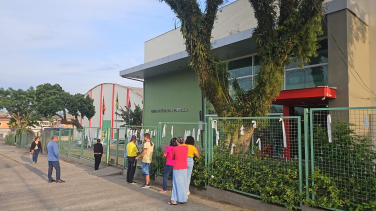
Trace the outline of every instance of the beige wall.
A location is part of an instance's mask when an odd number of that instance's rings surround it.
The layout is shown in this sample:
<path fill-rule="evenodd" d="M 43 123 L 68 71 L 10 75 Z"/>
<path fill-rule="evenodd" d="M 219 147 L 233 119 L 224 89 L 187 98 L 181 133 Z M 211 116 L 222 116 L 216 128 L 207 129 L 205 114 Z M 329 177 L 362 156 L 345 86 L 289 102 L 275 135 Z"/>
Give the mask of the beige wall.
<path fill-rule="evenodd" d="M 368 26 L 365 24 L 358 18 L 348 11 L 347 12 L 347 19 L 348 27 L 347 31 L 348 43 L 349 83 L 349 107 L 363 107 L 370 106 L 370 92 L 366 86 L 370 87 L 369 45 L 369 39 Z"/>
<path fill-rule="evenodd" d="M 230 35 L 231 31 L 243 31 L 257 26 L 257 22 L 254 17 L 254 13 L 251 5 L 248 0 L 239 0 L 226 6 L 218 11 L 218 20 L 216 20 L 212 33 L 213 41 Z M 185 50 L 184 40 L 182 36 L 179 28 L 177 28 L 150 40 L 145 42 L 145 50 L 144 63 L 148 62 L 174 54 Z"/>
<path fill-rule="evenodd" d="M 375 84 L 376 76 L 376 1 L 374 0 L 357 0 L 356 3 L 364 12 L 368 14 L 369 18 L 369 22 L 368 33 L 369 37 L 368 41 L 369 49 L 369 64 L 370 72 L 369 77 L 371 85 L 370 83 L 369 87 L 374 91 L 372 92 L 376 93 L 376 82 Z M 370 94 L 370 106 L 376 106 L 376 96 L 372 94 Z"/>
<path fill-rule="evenodd" d="M 375 97 L 368 88 L 376 93 L 376 88 L 375 83 L 372 83 L 372 78 L 376 79 L 376 73 L 375 69 L 376 61 L 375 62 L 376 51 L 375 40 L 370 38 L 376 37 L 376 27 L 374 22 L 376 14 L 375 7 L 376 4 L 370 0 L 357 1 L 352 8 L 360 13 L 364 10 L 370 18 L 369 25 L 360 20 L 356 15 L 348 10 L 343 10 L 333 13 L 327 15 L 328 26 L 329 54 L 329 86 L 333 87 L 337 87 L 337 99 L 329 102 L 330 107 L 363 107 L 376 105 Z M 369 6 L 366 7 L 367 2 Z"/>

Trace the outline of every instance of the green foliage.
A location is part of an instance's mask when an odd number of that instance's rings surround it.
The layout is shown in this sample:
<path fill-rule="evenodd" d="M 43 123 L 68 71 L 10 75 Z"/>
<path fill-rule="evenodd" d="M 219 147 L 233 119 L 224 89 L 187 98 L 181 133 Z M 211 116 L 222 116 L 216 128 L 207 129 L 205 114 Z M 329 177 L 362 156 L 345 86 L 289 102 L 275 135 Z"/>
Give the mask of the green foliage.
<path fill-rule="evenodd" d="M 203 151 L 200 152 L 200 157 L 194 157 L 194 164 L 192 172 L 191 181 L 191 185 L 196 186 L 194 187 L 202 188 L 206 187 L 209 177 L 209 168 L 206 167 L 205 162 L 205 152 Z"/>
<path fill-rule="evenodd" d="M 153 161 L 151 164 L 151 178 L 154 178 L 158 176 L 161 172 L 163 173 L 165 167 L 166 161 L 166 157 L 165 159 L 164 154 L 160 146 L 154 151 L 153 156 Z"/>
<path fill-rule="evenodd" d="M 255 156 L 240 156 L 232 155 L 228 152 L 216 147 L 214 151 L 214 156 L 211 165 L 212 170 L 210 172 L 209 184 L 220 189 L 235 190 L 239 190 L 248 193 L 261 196 L 263 202 L 273 203 L 285 205 L 286 208 L 290 209 L 297 208 L 304 195 L 299 193 L 299 184 L 298 163 L 295 161 L 288 161 L 282 162 L 279 160 L 268 158 L 260 159 Z"/>
<path fill-rule="evenodd" d="M 0 87 L 0 109 L 6 109 L 9 113 L 11 117 L 10 122 L 10 126 L 15 128 L 19 127 L 20 128 L 33 127 L 38 125 L 37 121 L 40 117 L 36 110 L 35 101 L 35 91 L 33 87 L 31 87 L 25 91 L 20 89 L 16 90 L 10 88 L 6 90 Z"/>
<path fill-rule="evenodd" d="M 369 210 L 370 207 L 375 207 L 376 199 L 376 176 L 375 167 L 376 153 L 373 148 L 374 144 L 371 139 L 357 135 L 353 129 L 356 125 L 345 122 L 336 121 L 331 124 L 334 129 L 332 133 L 333 141 L 329 144 L 327 130 L 320 125 L 315 125 L 314 130 L 315 136 L 314 140 L 315 150 L 314 156 L 316 169 L 313 176 L 315 183 L 311 191 L 316 194 L 316 200 L 312 203 L 316 206 L 321 206 L 337 208 L 345 210 Z"/>
<path fill-rule="evenodd" d="M 74 125 L 81 130 L 82 127 L 78 120 L 79 116 L 83 117 L 92 118 L 95 114 L 95 108 L 93 104 L 93 99 L 90 99 L 90 97 L 79 94 L 72 95 L 67 92 L 65 92 L 59 84 L 52 85 L 48 83 L 41 85 L 37 86 L 36 93 L 36 100 L 37 110 L 42 116 L 47 118 L 55 116 L 62 118 L 61 124 L 70 124 Z M 73 115 L 75 119 L 71 121 L 67 121 L 67 112 Z"/>
<path fill-rule="evenodd" d="M 203 94 L 213 106 L 218 116 L 266 116 L 269 112 L 272 102 L 279 93 L 283 83 L 284 66 L 292 60 L 302 64 L 309 61 L 310 57 L 315 56 L 318 48 L 317 37 L 322 34 L 321 21 L 323 14 L 322 0 L 249 0 L 253 8 L 258 23 L 253 35 L 257 47 L 260 60 L 260 72 L 256 78 L 255 89 L 243 91 L 235 79 L 233 85 L 236 95 L 234 99 L 229 96 L 228 83 L 229 74 L 226 69 L 225 63 L 220 61 L 211 51 L 212 30 L 218 7 L 222 4 L 224 0 L 206 0 L 205 12 L 200 10 L 200 3 L 196 0 L 179 1 L 171 0 L 159 0 L 167 3 L 175 13 L 181 24 L 181 31 L 185 40 L 186 50 L 191 57 L 190 66 L 195 72 Z"/>
<path fill-rule="evenodd" d="M 129 112 L 129 109 L 125 109 L 122 107 L 120 107 L 119 111 L 115 112 L 116 115 L 120 115 L 122 119 L 127 123 L 119 127 L 124 127 L 127 125 L 134 125 L 138 126 L 142 125 L 142 117 L 143 111 L 140 107 L 140 106 L 135 104 L 135 108 L 134 111 Z"/>

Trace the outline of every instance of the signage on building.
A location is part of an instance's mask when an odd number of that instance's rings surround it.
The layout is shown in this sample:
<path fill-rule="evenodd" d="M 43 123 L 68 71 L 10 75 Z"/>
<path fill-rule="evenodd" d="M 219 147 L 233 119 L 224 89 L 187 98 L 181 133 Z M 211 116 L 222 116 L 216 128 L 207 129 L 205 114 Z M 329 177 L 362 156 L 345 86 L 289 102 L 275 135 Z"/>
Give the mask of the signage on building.
<path fill-rule="evenodd" d="M 173 109 L 155 109 L 151 110 L 151 113 L 163 113 L 178 112 L 186 112 L 189 110 L 186 108 L 175 108 Z"/>

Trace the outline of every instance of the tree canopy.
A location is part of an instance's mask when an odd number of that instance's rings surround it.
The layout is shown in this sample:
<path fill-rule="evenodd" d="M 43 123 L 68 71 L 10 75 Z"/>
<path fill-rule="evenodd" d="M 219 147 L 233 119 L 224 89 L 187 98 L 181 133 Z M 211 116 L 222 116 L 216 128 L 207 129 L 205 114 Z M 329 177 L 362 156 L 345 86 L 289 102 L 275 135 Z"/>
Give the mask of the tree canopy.
<path fill-rule="evenodd" d="M 124 109 L 122 106 L 119 110 L 119 112 L 116 112 L 116 115 L 120 115 L 122 119 L 126 122 L 125 124 L 120 126 L 121 127 L 123 127 L 127 125 L 133 125 L 138 126 L 142 125 L 142 115 L 143 111 L 140 107 L 140 106 L 135 104 L 135 108 L 134 111 L 129 111 L 129 109 Z"/>
<path fill-rule="evenodd" d="M 159 0 L 168 4 L 181 22 L 181 31 L 185 41 L 186 49 L 191 58 L 190 65 L 196 74 L 203 94 L 213 105 L 218 116 L 266 116 L 269 112 L 271 104 L 279 94 L 283 81 L 284 67 L 294 59 L 296 63 L 303 64 L 308 61 L 310 57 L 315 56 L 318 48 L 317 37 L 322 34 L 321 23 L 321 18 L 323 14 L 322 0 L 249 0 L 254 11 L 254 15 L 257 20 L 257 24 L 252 37 L 256 44 L 260 61 L 260 72 L 256 78 L 255 87 L 250 90 L 243 90 L 235 78 L 233 85 L 235 92 L 235 98 L 231 97 L 228 90 L 228 83 L 229 75 L 224 64 L 211 52 L 211 45 L 212 31 L 218 8 L 225 1 L 221 0 L 205 0 L 205 11 L 200 10 L 200 1 L 194 0 L 177 1 L 173 0 Z"/>
<path fill-rule="evenodd" d="M 34 127 L 38 125 L 37 119 L 38 120 L 40 116 L 36 111 L 35 98 L 35 91 L 33 87 L 31 87 L 25 91 L 26 90 L 19 89 L 17 90 L 10 88 L 6 90 L 0 87 L 0 109 L 6 109 L 11 117 L 9 124 L 13 128 L 19 128 Z"/>
<path fill-rule="evenodd" d="M 59 84 L 52 85 L 48 83 L 41 85 L 37 86 L 36 91 L 36 99 L 37 111 L 44 117 L 49 118 L 47 117 L 57 116 L 62 119 L 61 124 L 70 124 L 75 126 L 81 130 L 82 126 L 78 120 L 80 115 L 82 117 L 92 118 L 95 114 L 95 108 L 93 104 L 93 99 L 87 96 L 80 94 L 71 95 L 70 93 L 64 91 Z M 67 120 L 67 113 L 72 115 L 76 118 L 73 120 Z"/>

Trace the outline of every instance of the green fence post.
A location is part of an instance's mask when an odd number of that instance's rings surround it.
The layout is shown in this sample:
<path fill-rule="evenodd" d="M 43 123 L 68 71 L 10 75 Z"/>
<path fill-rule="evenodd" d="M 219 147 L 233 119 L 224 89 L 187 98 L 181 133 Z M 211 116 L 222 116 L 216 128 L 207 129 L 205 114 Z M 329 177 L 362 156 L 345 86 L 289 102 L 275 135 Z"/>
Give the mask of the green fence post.
<path fill-rule="evenodd" d="M 107 135 L 107 141 L 106 156 L 106 162 L 107 166 L 109 164 L 110 154 L 110 134 L 111 128 L 108 128 Z"/>
<path fill-rule="evenodd" d="M 52 140 L 53 135 L 54 137 L 54 132 L 55 131 L 51 130 L 51 134 L 50 137 L 51 135 L 50 140 Z"/>
<path fill-rule="evenodd" d="M 159 144 L 159 146 L 161 146 L 162 138 L 162 124 L 163 123 L 159 122 L 157 128 L 157 141 Z M 160 164 L 159 166 L 158 164 L 158 175 L 161 174 Z"/>
<path fill-rule="evenodd" d="M 127 164 L 126 159 L 127 155 L 126 154 L 126 145 L 129 144 L 125 142 L 124 145 L 123 161 L 123 169 L 125 169 Z M 125 133 L 127 133 L 127 127 L 125 127 Z M 126 134 L 126 140 L 128 138 L 127 135 L 129 134 Z"/>
<path fill-rule="evenodd" d="M 304 112 L 304 134 L 305 152 L 305 164 L 306 188 L 306 198 L 308 201 L 309 197 L 309 146 L 308 142 L 309 130 L 308 123 L 309 117 L 309 113 L 308 109 L 305 109 Z"/>
<path fill-rule="evenodd" d="M 116 129 L 117 133 L 116 132 L 116 137 L 115 137 L 117 141 L 117 145 L 116 148 L 117 146 L 116 151 L 116 167 L 118 164 L 118 156 L 119 152 L 118 154 L 119 150 L 119 129 Z"/>
<path fill-rule="evenodd" d="M 59 135 L 58 139 L 59 137 L 58 144 L 59 151 L 61 148 L 61 130 L 59 129 L 58 137 Z"/>
<path fill-rule="evenodd" d="M 314 153 L 313 149 L 314 151 L 313 144 L 313 119 L 312 110 L 310 110 L 310 114 L 309 118 L 310 124 L 310 141 L 311 145 L 310 149 L 311 155 L 311 173 L 313 176 L 314 172 Z M 312 194 L 312 200 L 316 199 L 315 198 L 315 196 L 313 192 Z M 312 188 L 314 184 L 314 179 L 312 175 Z"/>
<path fill-rule="evenodd" d="M 83 151 L 85 139 L 85 128 L 84 126 L 82 130 L 82 134 L 81 137 L 82 135 L 81 140 L 81 148 L 80 157 L 83 157 Z"/>
<path fill-rule="evenodd" d="M 299 193 L 301 194 L 303 193 L 302 184 L 303 186 L 302 176 L 303 178 L 302 171 L 302 154 L 301 133 L 301 118 L 302 117 L 298 116 L 298 148 L 299 167 Z M 302 206 L 303 201 L 301 199 L 300 201 L 300 209 Z"/>
<path fill-rule="evenodd" d="M 69 128 L 69 132 L 68 143 L 68 155 L 70 155 L 71 146 L 72 134 L 71 128 Z"/>

